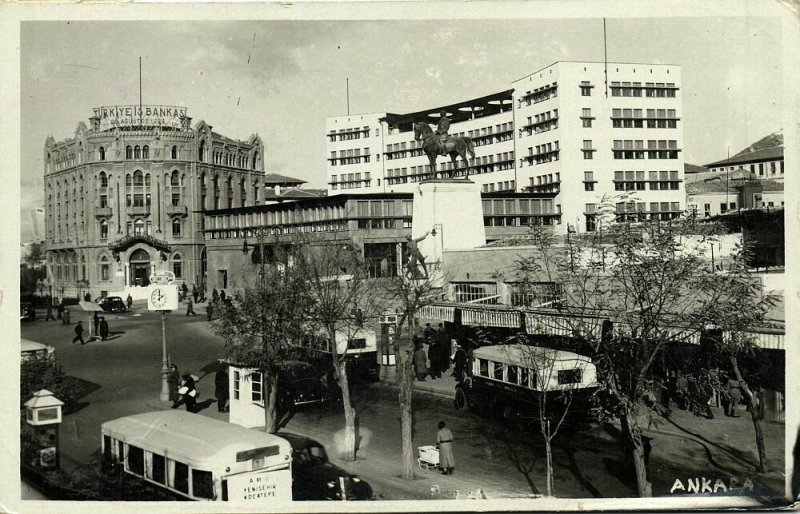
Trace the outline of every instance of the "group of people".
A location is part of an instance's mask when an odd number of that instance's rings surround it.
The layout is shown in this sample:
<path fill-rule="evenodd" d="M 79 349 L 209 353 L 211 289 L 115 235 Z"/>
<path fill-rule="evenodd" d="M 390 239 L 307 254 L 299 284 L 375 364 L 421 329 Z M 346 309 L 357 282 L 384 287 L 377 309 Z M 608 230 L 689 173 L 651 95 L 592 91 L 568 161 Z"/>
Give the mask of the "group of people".
<path fill-rule="evenodd" d="M 667 373 L 666 379 L 662 382 L 660 403 L 663 414 L 669 414 L 669 405 L 672 400 L 681 409 L 690 411 L 697 416 L 703 416 L 713 420 L 714 415 L 710 405 L 716 389 L 720 394 L 726 416 L 733 417 L 738 417 L 737 408 L 742 399 L 742 387 L 739 381 L 722 372 L 718 379 L 712 380 L 710 376 L 701 377 L 678 370 Z"/>
<path fill-rule="evenodd" d="M 436 330 L 427 322 L 425 328 L 413 335 L 414 347 L 413 361 L 415 374 L 418 381 L 424 381 L 428 375 L 433 379 L 441 378 L 452 366 L 454 370 L 450 373 L 459 381 L 463 381 L 467 373 L 468 356 L 464 348 L 447 333 L 442 323 L 439 324 Z"/>
<path fill-rule="evenodd" d="M 185 374 L 181 375 L 176 364 L 172 363 L 170 367 L 168 378 L 169 392 L 169 400 L 172 401 L 172 408 L 176 409 L 185 404 L 187 412 L 196 413 L 200 410 L 197 403 L 198 395 L 196 384 L 197 380 L 192 374 Z M 215 380 L 215 396 L 219 412 L 229 412 L 229 391 L 228 374 L 223 368 L 216 373 Z"/>
<path fill-rule="evenodd" d="M 212 321 L 214 311 L 221 303 L 226 304 L 230 302 L 230 298 L 228 298 L 224 289 L 218 292 L 215 287 L 212 291 L 212 297 L 209 303 L 206 308 L 206 313 L 208 321 Z M 187 309 L 187 315 L 189 315 L 188 308 Z"/>
<path fill-rule="evenodd" d="M 45 321 L 54 320 L 62 320 L 62 324 L 66 325 L 70 325 L 70 312 L 68 308 L 64 303 L 63 298 L 59 303 L 54 305 L 51 299 L 48 296 L 46 303 L 46 314 Z M 53 315 L 54 308 L 55 308 L 57 315 Z"/>

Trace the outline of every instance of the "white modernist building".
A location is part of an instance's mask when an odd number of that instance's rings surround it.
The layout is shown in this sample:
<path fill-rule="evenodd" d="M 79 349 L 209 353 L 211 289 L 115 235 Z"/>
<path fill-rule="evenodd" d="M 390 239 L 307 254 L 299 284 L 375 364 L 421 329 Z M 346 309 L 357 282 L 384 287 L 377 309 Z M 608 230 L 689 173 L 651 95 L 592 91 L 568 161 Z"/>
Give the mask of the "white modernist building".
<path fill-rule="evenodd" d="M 681 67 L 674 65 L 619 63 L 557 62 L 511 83 L 513 89 L 478 98 L 408 114 L 374 113 L 326 118 L 328 194 L 344 193 L 411 192 L 430 171 L 420 143 L 415 140 L 412 125 L 416 120 L 435 124 L 442 109 L 451 120 L 450 134 L 472 137 L 476 155 L 469 176 L 484 192 L 527 191 L 553 197 L 553 223 L 557 233 L 592 231 L 597 229 L 596 213 L 603 204 L 616 212 L 617 219 L 668 219 L 679 216 L 685 209 L 682 114 Z M 451 170 L 450 158 L 438 158 L 436 173 Z"/>

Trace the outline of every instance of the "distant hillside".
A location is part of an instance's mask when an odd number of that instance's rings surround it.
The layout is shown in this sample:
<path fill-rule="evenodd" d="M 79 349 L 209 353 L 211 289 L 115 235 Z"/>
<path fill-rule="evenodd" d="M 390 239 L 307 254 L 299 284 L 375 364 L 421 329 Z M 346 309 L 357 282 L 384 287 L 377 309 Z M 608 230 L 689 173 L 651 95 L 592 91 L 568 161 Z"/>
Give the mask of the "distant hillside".
<path fill-rule="evenodd" d="M 696 173 L 704 173 L 710 171 L 709 169 L 703 166 L 693 165 L 694 164 L 685 163 L 684 166 L 684 172 L 689 174 Z"/>
<path fill-rule="evenodd" d="M 736 154 L 734 156 L 739 156 L 759 150 L 781 146 L 783 146 L 783 137 L 782 130 L 781 130 L 763 138 Z"/>

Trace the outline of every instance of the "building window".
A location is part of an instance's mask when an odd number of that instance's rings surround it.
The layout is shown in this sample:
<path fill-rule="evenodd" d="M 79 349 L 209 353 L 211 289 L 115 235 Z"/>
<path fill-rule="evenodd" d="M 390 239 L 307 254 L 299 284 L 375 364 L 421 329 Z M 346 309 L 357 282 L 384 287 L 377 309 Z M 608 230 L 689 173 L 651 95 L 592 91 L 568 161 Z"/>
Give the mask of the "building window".
<path fill-rule="evenodd" d="M 595 182 L 593 174 L 593 171 L 584 171 L 584 183 L 585 191 L 594 191 Z"/>
<path fill-rule="evenodd" d="M 99 150 L 99 160 L 104 161 L 105 159 L 105 151 L 104 147 L 100 147 Z"/>
<path fill-rule="evenodd" d="M 106 256 L 102 256 L 100 263 L 100 276 L 101 280 L 105 281 L 109 280 L 109 266 L 108 259 Z"/>
<path fill-rule="evenodd" d="M 711 204 L 709 203 L 705 203 L 704 206 L 704 216 L 706 217 L 710 217 L 711 215 Z"/>
<path fill-rule="evenodd" d="M 181 222 L 179 218 L 175 218 L 172 222 L 172 233 L 173 237 L 180 237 L 181 235 Z"/>
<path fill-rule="evenodd" d="M 134 235 L 140 236 L 145 234 L 144 230 L 145 224 L 143 220 L 141 219 L 136 219 L 134 222 L 133 226 L 134 230 Z"/>
<path fill-rule="evenodd" d="M 262 374 L 259 372 L 253 372 L 251 375 L 251 400 L 254 402 L 262 402 L 263 397 L 262 390 Z"/>
<path fill-rule="evenodd" d="M 240 371 L 236 370 L 233 373 L 233 394 L 232 398 L 239 401 L 240 385 Z"/>
<path fill-rule="evenodd" d="M 126 155 L 125 153 L 126 159 L 132 159 L 133 157 L 133 150 L 131 146 L 129 145 L 127 146 L 126 147 Z"/>
<path fill-rule="evenodd" d="M 100 221 L 100 238 L 105 240 L 108 236 L 108 224 L 107 220 L 104 219 Z"/>
<path fill-rule="evenodd" d="M 586 97 L 591 96 L 591 90 L 593 86 L 587 81 L 581 81 L 580 87 L 581 91 L 581 96 L 582 96 Z"/>
<path fill-rule="evenodd" d="M 172 270 L 176 278 L 182 278 L 182 260 L 180 255 L 176 254 L 173 258 Z"/>
<path fill-rule="evenodd" d="M 149 147 L 148 145 L 144 145 L 143 148 L 143 158 L 145 159 L 149 159 Z"/>
<path fill-rule="evenodd" d="M 178 149 L 176 145 L 173 145 L 172 149 L 171 150 L 171 158 L 173 159 L 177 159 L 178 157 Z"/>
<path fill-rule="evenodd" d="M 136 145 L 134 148 L 134 158 L 136 159 L 140 159 L 141 157 L 141 149 L 139 145 Z"/>

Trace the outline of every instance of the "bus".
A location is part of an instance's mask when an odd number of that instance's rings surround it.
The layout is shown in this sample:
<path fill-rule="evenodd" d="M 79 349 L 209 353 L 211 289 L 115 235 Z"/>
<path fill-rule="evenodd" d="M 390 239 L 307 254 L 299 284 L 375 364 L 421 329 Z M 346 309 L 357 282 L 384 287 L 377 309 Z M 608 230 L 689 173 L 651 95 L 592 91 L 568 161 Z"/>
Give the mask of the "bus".
<path fill-rule="evenodd" d="M 456 385 L 455 406 L 459 411 L 473 410 L 479 412 L 488 412 L 496 419 L 512 423 L 525 419 L 539 419 L 539 402 L 546 400 L 547 416 L 560 416 L 565 405 L 569 405 L 569 415 L 592 415 L 592 397 L 598 389 L 595 366 L 589 357 L 566 351 L 520 344 L 482 346 L 473 350 L 468 378 Z"/>
<path fill-rule="evenodd" d="M 102 439 L 101 443 L 104 468 L 108 470 L 119 469 L 179 498 L 202 501 L 236 501 L 274 506 L 277 502 L 292 502 L 292 448 L 289 442 L 280 437 L 200 415 L 177 410 L 165 410 L 128 416 L 105 422 L 101 427 Z"/>

